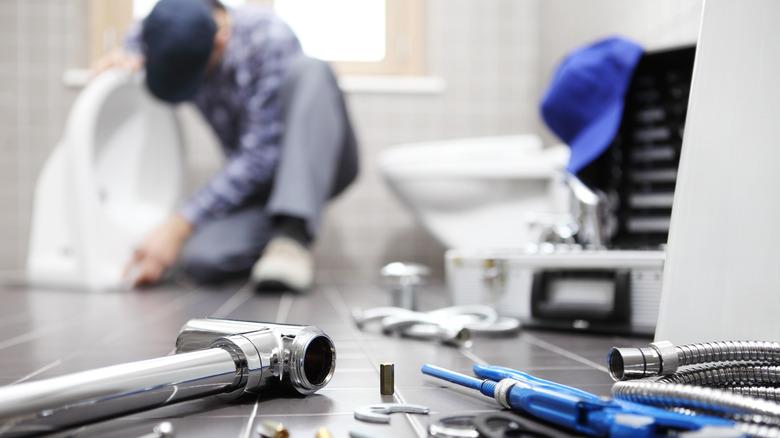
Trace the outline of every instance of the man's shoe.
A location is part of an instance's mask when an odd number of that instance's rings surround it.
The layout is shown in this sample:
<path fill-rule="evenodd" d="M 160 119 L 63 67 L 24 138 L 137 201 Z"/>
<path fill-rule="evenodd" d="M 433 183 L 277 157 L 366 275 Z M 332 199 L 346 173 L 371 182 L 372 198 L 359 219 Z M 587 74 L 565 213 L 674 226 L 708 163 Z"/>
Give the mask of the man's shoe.
<path fill-rule="evenodd" d="M 254 265 L 251 274 L 251 280 L 254 284 L 256 290 L 285 290 L 302 291 L 310 289 L 313 285 L 315 269 L 313 257 L 310 251 L 295 240 L 284 237 L 278 237 L 271 240 L 266 247 L 261 257 Z"/>

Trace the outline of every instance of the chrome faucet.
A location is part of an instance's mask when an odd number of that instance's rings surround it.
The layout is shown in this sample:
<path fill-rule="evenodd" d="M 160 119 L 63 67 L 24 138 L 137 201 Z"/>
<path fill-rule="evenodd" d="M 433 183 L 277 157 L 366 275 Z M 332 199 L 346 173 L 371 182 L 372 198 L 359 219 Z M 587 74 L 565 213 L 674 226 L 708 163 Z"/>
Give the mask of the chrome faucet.
<path fill-rule="evenodd" d="M 221 394 L 223 398 L 231 399 L 268 390 L 293 389 L 302 395 L 310 394 L 325 386 L 332 378 L 335 367 L 335 348 L 331 339 L 317 327 L 214 319 L 192 319 L 183 326 L 176 341 L 176 353 L 165 357 L 106 367 L 53 378 L 7 386 L 0 388 L 0 437 L 23 437 L 51 433 L 77 426 L 206 396 Z"/>
<path fill-rule="evenodd" d="M 596 247 L 605 247 L 608 243 L 609 238 L 606 232 L 605 223 L 605 203 L 599 195 L 592 190 L 573 174 L 567 172 L 566 179 L 566 183 L 570 190 L 571 196 L 571 209 L 574 219 L 578 225 L 576 236 L 577 243 Z"/>
<path fill-rule="evenodd" d="M 380 271 L 383 282 L 389 289 L 392 299 L 392 306 L 413 310 L 418 310 L 418 297 L 421 288 L 425 283 L 426 277 L 430 275 L 430 268 L 424 265 L 416 263 L 394 262 L 384 266 Z"/>
<path fill-rule="evenodd" d="M 598 193 L 591 189 L 573 174 L 566 172 L 565 183 L 569 190 L 570 203 L 569 212 L 565 217 L 554 220 L 534 220 L 529 222 L 531 226 L 542 227 L 538 237 L 539 243 L 565 244 L 575 244 L 597 248 L 604 248 L 609 244 L 610 236 L 610 228 L 607 222 L 609 218 L 606 195 Z"/>

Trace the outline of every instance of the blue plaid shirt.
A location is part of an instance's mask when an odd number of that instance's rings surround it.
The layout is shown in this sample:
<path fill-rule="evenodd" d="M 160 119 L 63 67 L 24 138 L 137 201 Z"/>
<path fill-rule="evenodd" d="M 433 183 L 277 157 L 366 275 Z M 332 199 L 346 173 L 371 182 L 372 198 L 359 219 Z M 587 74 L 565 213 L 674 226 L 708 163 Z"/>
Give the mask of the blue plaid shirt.
<path fill-rule="evenodd" d="M 192 100 L 213 128 L 220 141 L 226 160 L 223 168 L 180 209 L 181 214 L 195 226 L 212 217 L 218 217 L 241 205 L 248 198 L 271 183 L 280 153 L 280 140 L 283 130 L 278 94 L 288 62 L 302 53 L 300 43 L 290 28 L 269 8 L 256 5 L 248 5 L 235 9 L 228 9 L 231 26 L 231 34 L 217 70 L 205 78 Z M 128 51 L 139 52 L 140 25 L 128 33 L 125 46 Z"/>

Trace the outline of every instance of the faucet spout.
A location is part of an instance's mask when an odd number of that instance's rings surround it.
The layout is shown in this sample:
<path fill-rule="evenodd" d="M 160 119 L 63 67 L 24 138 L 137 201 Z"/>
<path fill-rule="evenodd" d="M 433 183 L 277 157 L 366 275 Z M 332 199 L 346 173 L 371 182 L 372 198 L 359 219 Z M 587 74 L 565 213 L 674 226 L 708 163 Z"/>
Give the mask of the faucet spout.
<path fill-rule="evenodd" d="M 584 245 L 590 245 L 598 247 L 606 246 L 608 240 L 604 224 L 604 204 L 599 195 L 592 190 L 573 174 L 567 172 L 566 181 L 571 193 L 572 203 L 572 210 L 578 224 L 577 242 Z"/>
<path fill-rule="evenodd" d="M 24 437 L 50 433 L 90 423 L 202 397 L 223 394 L 230 399 L 267 390 L 292 389 L 304 395 L 313 393 L 329 383 L 335 368 L 335 348 L 330 338 L 317 327 L 210 319 L 195 319 L 184 325 L 177 341 L 177 353 L 169 356 L 101 368 L 53 378 L 7 386 L 0 388 L 0 436 Z"/>

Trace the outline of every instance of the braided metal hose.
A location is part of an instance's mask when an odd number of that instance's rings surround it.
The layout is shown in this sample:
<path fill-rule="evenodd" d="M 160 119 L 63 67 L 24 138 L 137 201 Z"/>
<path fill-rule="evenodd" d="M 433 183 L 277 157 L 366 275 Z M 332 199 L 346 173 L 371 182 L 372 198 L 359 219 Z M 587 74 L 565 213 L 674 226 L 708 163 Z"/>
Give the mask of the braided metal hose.
<path fill-rule="evenodd" d="M 679 365 L 692 365 L 704 363 L 732 361 L 748 361 L 759 362 L 780 363 L 780 343 L 766 341 L 724 341 L 720 342 L 696 343 L 676 347 Z"/>
<path fill-rule="evenodd" d="M 741 423 L 737 425 L 737 429 L 741 432 L 750 437 L 761 438 L 780 438 L 780 428 L 757 424 L 753 424 Z"/>
<path fill-rule="evenodd" d="M 675 346 L 667 341 L 661 341 L 642 348 L 613 348 L 608 355 L 608 363 L 611 376 L 615 381 L 637 378 L 671 374 L 675 373 L 678 367 L 692 365 L 719 362 L 735 362 L 746 361 L 780 365 L 780 343 L 764 341 L 731 341 L 700 343 Z"/>
<path fill-rule="evenodd" d="M 613 348 L 608 355 L 608 363 L 611 376 L 617 382 L 613 385 L 612 394 L 614 398 L 662 407 L 673 410 L 721 416 L 737 421 L 741 431 L 749 436 L 764 437 L 780 437 L 780 344 L 774 342 L 756 341 L 733 341 L 701 343 L 676 346 L 664 340 L 644 348 Z M 679 366 L 689 367 L 678 371 Z M 625 381 L 638 378 L 642 380 Z"/>
<path fill-rule="evenodd" d="M 780 426 L 780 404 L 765 400 L 712 388 L 681 384 L 660 383 L 656 381 L 641 380 L 628 382 L 618 382 L 613 385 L 611 392 L 614 398 L 672 409 L 681 407 L 696 412 L 725 417 L 738 421 L 754 422 L 755 416 L 760 416 L 760 423 Z"/>
<path fill-rule="evenodd" d="M 658 383 L 683 384 L 718 388 L 730 392 L 764 399 L 780 403 L 780 366 L 753 363 L 737 364 L 730 363 L 722 365 L 697 366 L 657 379 Z"/>

